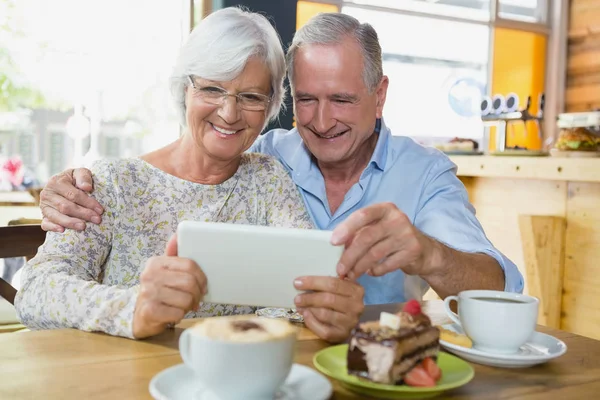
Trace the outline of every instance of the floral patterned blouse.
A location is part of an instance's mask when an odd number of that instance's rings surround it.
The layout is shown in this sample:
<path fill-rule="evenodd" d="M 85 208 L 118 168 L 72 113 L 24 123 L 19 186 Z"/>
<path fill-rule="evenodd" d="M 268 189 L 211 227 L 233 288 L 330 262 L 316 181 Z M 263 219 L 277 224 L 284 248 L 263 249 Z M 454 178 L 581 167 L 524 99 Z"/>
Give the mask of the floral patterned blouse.
<path fill-rule="evenodd" d="M 295 185 L 281 164 L 269 156 L 251 153 L 243 155 L 239 169 L 230 179 L 219 185 L 204 185 L 184 180 L 168 174 L 138 158 L 97 162 L 92 168 L 95 186 L 93 195 L 105 208 L 101 225 L 89 224 L 83 232 L 68 230 L 61 234 L 49 232 L 37 255 L 23 268 L 20 289 L 15 300 L 17 315 L 22 323 L 32 329 L 64 328 L 70 327 L 88 331 L 101 331 L 113 335 L 132 337 L 133 314 L 138 292 L 140 274 L 149 258 L 163 254 L 167 241 L 176 231 L 179 221 L 192 220 L 313 229 L 313 224 Z M 186 318 L 194 317 L 249 313 L 255 311 L 254 307 L 202 303 L 198 311 L 187 313 Z"/>

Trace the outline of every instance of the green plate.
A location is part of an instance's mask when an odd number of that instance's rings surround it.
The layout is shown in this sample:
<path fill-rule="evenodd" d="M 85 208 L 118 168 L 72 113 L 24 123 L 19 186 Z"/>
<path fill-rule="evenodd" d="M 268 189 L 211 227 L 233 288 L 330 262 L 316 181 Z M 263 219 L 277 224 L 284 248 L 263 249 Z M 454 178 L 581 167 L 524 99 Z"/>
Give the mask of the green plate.
<path fill-rule="evenodd" d="M 348 345 L 344 344 L 326 348 L 316 353 L 312 361 L 318 370 L 328 376 L 339 381 L 344 386 L 353 391 L 370 396 L 387 399 L 406 399 L 429 398 L 437 396 L 445 391 L 459 387 L 469 382 L 474 377 L 474 370 L 468 363 L 448 353 L 440 352 L 437 363 L 442 371 L 442 378 L 435 387 L 413 387 L 405 385 L 393 385 L 379 384 L 361 379 L 347 373 L 346 361 Z"/>

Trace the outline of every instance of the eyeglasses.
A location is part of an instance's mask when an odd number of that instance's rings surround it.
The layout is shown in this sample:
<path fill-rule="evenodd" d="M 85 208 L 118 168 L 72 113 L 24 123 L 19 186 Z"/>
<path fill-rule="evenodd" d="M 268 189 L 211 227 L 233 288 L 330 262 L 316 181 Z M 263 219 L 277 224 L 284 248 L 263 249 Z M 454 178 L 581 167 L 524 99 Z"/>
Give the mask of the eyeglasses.
<path fill-rule="evenodd" d="M 227 97 L 232 96 L 236 98 L 237 103 L 241 109 L 249 111 L 263 111 L 267 109 L 271 101 L 270 97 L 263 94 L 250 92 L 243 92 L 236 94 L 231 94 L 221 87 L 213 86 L 198 86 L 191 74 L 188 78 L 191 85 L 202 100 L 207 103 L 215 105 L 222 106 Z"/>

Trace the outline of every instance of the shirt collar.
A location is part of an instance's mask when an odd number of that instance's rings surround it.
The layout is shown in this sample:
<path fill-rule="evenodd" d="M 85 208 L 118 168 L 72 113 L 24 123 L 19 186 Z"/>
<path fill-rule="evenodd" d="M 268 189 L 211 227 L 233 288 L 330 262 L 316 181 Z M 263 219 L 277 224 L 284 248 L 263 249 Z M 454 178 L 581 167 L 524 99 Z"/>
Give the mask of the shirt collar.
<path fill-rule="evenodd" d="M 379 134 L 378 140 L 369 164 L 373 164 L 379 169 L 384 172 L 386 163 L 387 158 L 389 137 L 391 136 L 391 132 L 387 127 L 382 119 L 377 119 L 375 130 L 375 133 Z"/>
<path fill-rule="evenodd" d="M 311 169 L 312 159 L 312 155 L 308 149 L 305 145 L 301 137 L 297 131 L 295 131 L 298 141 L 294 145 L 290 155 L 289 162 L 289 167 L 297 173 L 307 172 Z"/>

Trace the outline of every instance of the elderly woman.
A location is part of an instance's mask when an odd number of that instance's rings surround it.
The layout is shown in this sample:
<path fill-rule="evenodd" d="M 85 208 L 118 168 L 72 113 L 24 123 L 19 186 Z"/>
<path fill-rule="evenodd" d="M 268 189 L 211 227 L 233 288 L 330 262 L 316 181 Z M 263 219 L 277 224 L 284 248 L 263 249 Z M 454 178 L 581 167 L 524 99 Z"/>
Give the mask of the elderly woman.
<path fill-rule="evenodd" d="M 281 164 L 268 156 L 245 153 L 269 121 L 276 117 L 283 102 L 285 66 L 284 55 L 279 37 L 265 17 L 235 8 L 219 10 L 203 20 L 191 34 L 178 59 L 171 80 L 171 86 L 180 114 L 185 133 L 172 144 L 139 158 L 97 162 L 92 169 L 95 185 L 94 197 L 106 208 L 102 224 L 89 224 L 83 232 L 49 233 L 37 256 L 24 267 L 20 290 L 15 301 L 18 317 L 27 326 L 34 329 L 69 327 L 134 338 L 153 336 L 183 318 L 254 312 L 252 307 L 200 303 L 206 288 L 206 279 L 200 267 L 189 260 L 178 258 L 173 236 L 180 220 L 197 220 L 303 228 L 313 227 L 297 189 Z"/>

